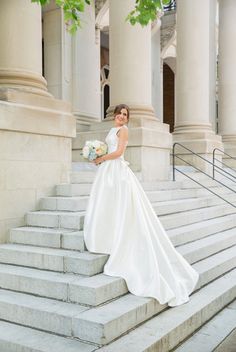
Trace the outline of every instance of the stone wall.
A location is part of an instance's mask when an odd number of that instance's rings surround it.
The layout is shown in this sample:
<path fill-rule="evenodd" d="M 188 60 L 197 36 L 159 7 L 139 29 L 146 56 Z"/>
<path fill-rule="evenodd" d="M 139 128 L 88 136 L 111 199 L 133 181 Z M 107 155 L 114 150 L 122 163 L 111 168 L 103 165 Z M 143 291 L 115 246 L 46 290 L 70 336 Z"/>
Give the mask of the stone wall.
<path fill-rule="evenodd" d="M 12 91 L 5 94 L 6 101 L 0 100 L 0 243 L 7 241 L 7 237 L 10 228 L 22 225 L 24 225 L 24 217 L 26 212 L 39 209 L 39 199 L 45 196 L 54 194 L 55 185 L 60 183 L 69 181 L 69 172 L 71 168 L 71 142 L 76 130 L 75 118 L 71 115 L 68 104 L 48 98 L 36 97 L 32 95 Z M 40 100 L 43 101 L 44 108 L 39 105 Z M 30 101 L 32 105 L 28 105 Z M 38 105 L 34 105 L 36 101 Z"/>
<path fill-rule="evenodd" d="M 6 131 L 0 131 L 0 242 L 6 242 L 8 230 L 13 227 L 24 224 L 24 216 L 27 211 L 38 209 L 39 203 L 39 199 L 43 196 L 54 194 L 54 186 L 59 183 L 64 182 L 68 182 L 68 171 L 71 166 L 71 140 L 67 138 Z"/>

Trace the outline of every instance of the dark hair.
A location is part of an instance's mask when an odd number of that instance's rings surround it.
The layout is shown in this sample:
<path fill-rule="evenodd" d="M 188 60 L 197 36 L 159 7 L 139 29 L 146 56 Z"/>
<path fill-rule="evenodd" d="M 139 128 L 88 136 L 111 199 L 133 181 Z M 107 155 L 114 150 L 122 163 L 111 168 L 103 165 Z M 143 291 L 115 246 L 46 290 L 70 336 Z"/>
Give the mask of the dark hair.
<path fill-rule="evenodd" d="M 129 118 L 130 112 L 129 107 L 125 104 L 120 104 L 116 106 L 114 110 L 114 116 L 118 115 L 119 114 L 120 114 L 122 109 L 126 109 L 127 111 L 127 123 L 129 122 Z"/>

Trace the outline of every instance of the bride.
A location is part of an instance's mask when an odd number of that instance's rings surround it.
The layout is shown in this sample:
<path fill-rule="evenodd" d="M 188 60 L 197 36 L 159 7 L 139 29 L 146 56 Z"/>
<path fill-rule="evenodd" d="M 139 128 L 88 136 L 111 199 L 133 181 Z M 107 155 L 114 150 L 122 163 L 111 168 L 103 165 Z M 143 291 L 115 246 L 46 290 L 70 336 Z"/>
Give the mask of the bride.
<path fill-rule="evenodd" d="M 156 298 L 160 304 L 167 304 L 172 307 L 188 302 L 190 294 L 194 289 L 200 276 L 190 265 L 181 254 L 179 254 L 168 237 L 140 183 L 124 159 L 124 152 L 128 143 L 128 134 L 129 108 L 125 104 L 117 105 L 114 111 L 114 118 L 115 126 L 111 128 L 105 140 L 108 146 L 108 154 L 98 158 L 94 162 L 99 166 L 93 183 L 84 221 L 84 236 L 87 249 L 91 252 L 110 254 L 109 258 L 103 269 L 106 275 L 121 277 L 125 280 L 129 291 L 135 295 Z"/>

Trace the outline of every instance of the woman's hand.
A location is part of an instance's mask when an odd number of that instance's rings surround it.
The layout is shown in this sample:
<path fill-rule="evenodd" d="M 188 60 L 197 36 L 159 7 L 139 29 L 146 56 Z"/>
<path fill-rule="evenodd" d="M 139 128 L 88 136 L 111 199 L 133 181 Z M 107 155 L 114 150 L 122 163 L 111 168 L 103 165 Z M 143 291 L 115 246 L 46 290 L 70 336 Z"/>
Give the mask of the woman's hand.
<path fill-rule="evenodd" d="M 94 161 L 93 159 L 93 163 L 95 163 L 97 165 L 103 162 L 104 161 L 103 157 L 100 157 L 96 158 Z"/>

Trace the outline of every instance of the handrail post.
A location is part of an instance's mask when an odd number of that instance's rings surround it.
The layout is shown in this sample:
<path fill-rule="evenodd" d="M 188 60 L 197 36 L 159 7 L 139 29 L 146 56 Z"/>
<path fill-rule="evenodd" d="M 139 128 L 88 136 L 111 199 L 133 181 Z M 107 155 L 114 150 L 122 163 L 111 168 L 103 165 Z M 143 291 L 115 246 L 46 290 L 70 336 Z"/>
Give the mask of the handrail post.
<path fill-rule="evenodd" d="M 172 161 L 173 169 L 173 181 L 175 181 L 175 142 L 173 145 L 173 153 L 172 151 L 173 159 L 173 163 Z"/>
<path fill-rule="evenodd" d="M 216 148 L 214 148 L 213 153 L 213 171 L 212 176 L 213 174 L 213 181 L 215 178 L 215 152 Z"/>

